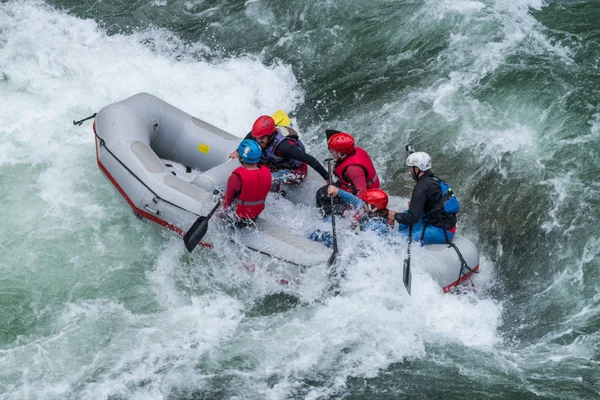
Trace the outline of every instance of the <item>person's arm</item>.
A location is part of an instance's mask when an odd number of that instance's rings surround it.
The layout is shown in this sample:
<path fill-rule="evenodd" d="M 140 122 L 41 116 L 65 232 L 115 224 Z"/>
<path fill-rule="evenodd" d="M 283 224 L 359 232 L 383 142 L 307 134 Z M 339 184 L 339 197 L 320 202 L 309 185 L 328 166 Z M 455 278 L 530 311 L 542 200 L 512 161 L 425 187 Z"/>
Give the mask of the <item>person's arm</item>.
<path fill-rule="evenodd" d="M 239 194 L 241 192 L 242 184 L 240 176 L 236 173 L 232 173 L 228 179 L 227 186 L 223 201 L 223 208 L 226 212 L 231 205 L 233 201 Z"/>
<path fill-rule="evenodd" d="M 363 210 L 365 206 L 365 202 L 356 196 L 351 193 L 345 191 L 341 189 L 338 189 L 337 197 L 338 196 L 345 203 L 349 205 L 354 208 L 358 209 Z"/>
<path fill-rule="evenodd" d="M 294 159 L 308 164 L 310 166 L 323 177 L 323 179 L 327 181 L 329 178 L 327 170 L 321 165 L 321 163 L 312 156 L 303 151 L 300 147 L 294 144 L 288 140 L 283 140 L 277 147 L 277 149 L 280 153 L 282 157 Z"/>
<path fill-rule="evenodd" d="M 426 194 L 424 188 L 425 184 L 420 187 L 418 184 L 413 191 L 409 205 L 408 211 L 404 213 L 397 213 L 394 218 L 397 223 L 402 224 L 416 224 L 419 220 L 423 212 L 424 207 L 426 200 Z"/>
<path fill-rule="evenodd" d="M 362 199 L 367 190 L 366 175 L 365 170 L 361 167 L 357 165 L 352 165 L 345 169 L 345 173 L 348 178 L 352 183 L 352 184 L 356 190 L 356 196 Z"/>

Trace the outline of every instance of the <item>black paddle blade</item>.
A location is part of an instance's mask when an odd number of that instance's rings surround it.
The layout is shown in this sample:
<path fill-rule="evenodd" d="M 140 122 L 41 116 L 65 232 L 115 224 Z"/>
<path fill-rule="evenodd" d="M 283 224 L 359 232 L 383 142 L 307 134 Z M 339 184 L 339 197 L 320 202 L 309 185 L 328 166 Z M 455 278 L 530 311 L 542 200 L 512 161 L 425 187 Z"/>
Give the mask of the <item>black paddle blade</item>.
<path fill-rule="evenodd" d="M 329 273 L 328 278 L 330 282 L 329 286 L 328 291 L 334 297 L 340 294 L 341 290 L 340 286 L 341 280 L 345 278 L 345 269 L 339 265 L 336 267 L 331 267 Z M 333 263 L 337 254 L 335 251 L 330 258 L 329 262 Z"/>
<path fill-rule="evenodd" d="M 412 276 L 410 268 L 410 263 L 409 259 L 405 259 L 404 261 L 403 270 L 403 282 L 406 289 L 409 294 L 410 296 L 411 294 L 411 284 Z"/>
<path fill-rule="evenodd" d="M 332 136 L 337 133 L 338 133 L 342 132 L 337 130 L 326 129 L 326 136 L 327 142 L 331 137 Z"/>
<path fill-rule="evenodd" d="M 221 203 L 221 200 L 219 200 L 212 209 L 207 216 L 201 216 L 196 220 L 192 226 L 184 236 L 184 243 L 188 251 L 192 252 L 206 233 L 208 228 L 208 223 L 210 219 L 219 207 Z"/>
<path fill-rule="evenodd" d="M 194 223 L 184 236 L 184 243 L 189 253 L 193 251 L 193 250 L 201 240 L 206 233 L 208 228 L 208 219 L 204 216 L 200 216 Z"/>
<path fill-rule="evenodd" d="M 337 251 L 334 251 L 328 260 L 328 266 L 331 267 L 335 262 L 337 255 Z"/>

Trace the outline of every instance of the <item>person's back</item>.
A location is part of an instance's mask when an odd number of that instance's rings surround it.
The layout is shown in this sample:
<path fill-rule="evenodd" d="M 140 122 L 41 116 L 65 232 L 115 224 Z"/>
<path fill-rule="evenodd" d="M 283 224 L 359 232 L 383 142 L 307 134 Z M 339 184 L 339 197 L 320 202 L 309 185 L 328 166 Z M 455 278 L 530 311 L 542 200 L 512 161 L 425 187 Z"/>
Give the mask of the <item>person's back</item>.
<path fill-rule="evenodd" d="M 427 184 L 428 201 L 426 203 L 423 211 L 427 219 L 432 226 L 439 227 L 448 230 L 455 228 L 457 220 L 456 213 L 458 209 L 452 213 L 447 211 L 448 206 L 445 206 L 447 199 L 454 196 L 452 189 L 448 187 L 449 192 L 444 193 L 443 186 L 446 182 L 432 173 L 430 174 L 425 174 L 419 179 L 424 181 L 423 184 Z M 456 206 L 458 207 L 458 203 L 456 200 Z"/>
<path fill-rule="evenodd" d="M 240 218 L 255 219 L 264 209 L 265 200 L 271 187 L 271 175 L 270 171 L 266 166 L 256 165 L 256 168 L 249 168 L 245 166 L 241 166 L 234 170 L 232 174 L 237 174 L 241 180 L 241 189 L 237 197 L 237 205 L 235 214 Z"/>
<path fill-rule="evenodd" d="M 380 182 L 373 163 L 370 157 L 366 151 L 359 147 L 354 147 L 353 151 L 346 157 L 337 161 L 334 172 L 340 183 L 340 188 L 350 192 L 362 198 L 367 189 L 380 189 Z"/>
<path fill-rule="evenodd" d="M 241 225 L 255 220 L 265 208 L 265 201 L 271 187 L 271 172 L 267 167 L 258 165 L 262 152 L 260 148 L 256 142 L 252 140 L 245 140 L 240 143 L 238 150 L 241 166 L 234 170 L 229 178 L 223 204 L 224 211 L 228 211 L 234 201 L 237 201 L 235 210 L 236 224 Z"/>
<path fill-rule="evenodd" d="M 413 240 L 420 241 L 424 244 L 450 243 L 456 230 L 456 213 L 450 213 L 444 209 L 444 196 L 441 185 L 442 180 L 436 177 L 431 170 L 431 157 L 425 152 L 416 152 L 409 155 L 405 164 L 410 167 L 412 177 L 416 182 L 409 205 L 409 209 L 403 213 L 390 212 L 388 216 L 399 224 L 399 231 L 407 235 L 412 235 Z"/>

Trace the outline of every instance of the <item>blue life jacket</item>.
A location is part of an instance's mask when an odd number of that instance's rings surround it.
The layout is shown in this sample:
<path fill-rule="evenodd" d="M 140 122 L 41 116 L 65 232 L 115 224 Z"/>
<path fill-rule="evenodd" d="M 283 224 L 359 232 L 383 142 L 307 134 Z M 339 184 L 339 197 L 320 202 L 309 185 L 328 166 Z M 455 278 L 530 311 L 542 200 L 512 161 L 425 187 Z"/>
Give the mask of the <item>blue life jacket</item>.
<path fill-rule="evenodd" d="M 440 185 L 442 190 L 443 206 L 445 212 L 451 214 L 455 214 L 460 210 L 460 205 L 451 187 L 443 180 L 441 180 Z"/>
<path fill-rule="evenodd" d="M 451 187 L 443 180 L 435 176 L 431 177 L 425 177 L 426 180 L 439 184 L 441 189 L 442 194 L 436 206 L 424 215 L 432 225 L 441 227 L 445 229 L 451 229 L 456 223 L 456 215 L 460 209 L 460 205 Z"/>

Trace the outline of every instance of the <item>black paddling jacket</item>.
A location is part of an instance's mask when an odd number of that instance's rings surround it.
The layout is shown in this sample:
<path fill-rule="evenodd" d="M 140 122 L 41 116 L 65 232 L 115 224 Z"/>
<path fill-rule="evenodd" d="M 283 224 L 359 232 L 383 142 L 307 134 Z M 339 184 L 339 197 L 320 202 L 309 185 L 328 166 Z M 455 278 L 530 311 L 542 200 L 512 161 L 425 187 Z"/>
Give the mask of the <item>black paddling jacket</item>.
<path fill-rule="evenodd" d="M 423 215 L 428 224 L 448 230 L 455 226 L 456 222 L 456 214 L 450 214 L 445 212 L 443 203 L 442 190 L 437 177 L 430 171 L 426 171 L 422 176 L 418 178 L 415 188 L 413 190 L 408 211 L 405 213 L 396 213 L 395 220 L 400 224 L 416 224 Z"/>

